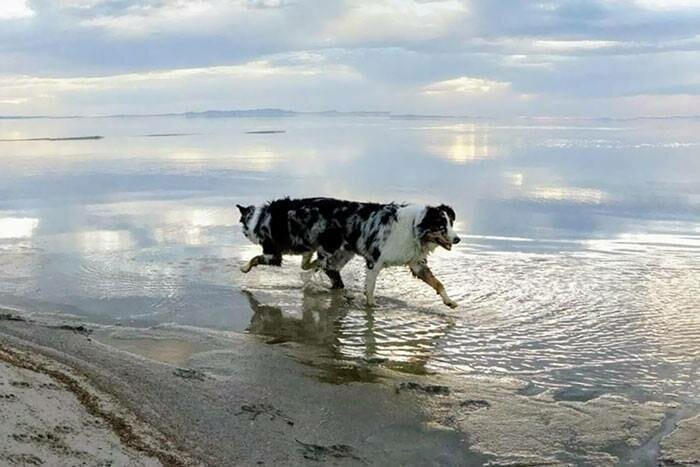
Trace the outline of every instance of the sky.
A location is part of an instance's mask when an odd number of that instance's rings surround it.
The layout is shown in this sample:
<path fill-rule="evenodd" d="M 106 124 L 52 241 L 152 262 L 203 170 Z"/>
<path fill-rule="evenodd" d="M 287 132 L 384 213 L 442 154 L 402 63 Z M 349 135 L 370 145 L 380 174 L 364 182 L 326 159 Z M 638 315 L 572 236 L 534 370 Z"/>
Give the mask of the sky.
<path fill-rule="evenodd" d="M 0 115 L 103 115 L 119 113 L 152 113 L 273 107 L 305 111 L 333 110 L 380 110 L 401 113 L 488 116 L 616 117 L 686 115 L 700 112 L 700 0 L 571 0 L 549 1 L 478 0 L 0 0 Z"/>

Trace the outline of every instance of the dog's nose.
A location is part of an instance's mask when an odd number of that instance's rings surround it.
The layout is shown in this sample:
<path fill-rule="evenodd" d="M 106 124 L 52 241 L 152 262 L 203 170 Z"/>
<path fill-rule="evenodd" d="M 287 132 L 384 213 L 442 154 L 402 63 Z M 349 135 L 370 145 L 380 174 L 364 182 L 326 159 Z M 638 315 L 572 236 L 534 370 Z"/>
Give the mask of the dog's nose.
<path fill-rule="evenodd" d="M 460 242 L 462 240 L 458 237 L 455 237 L 453 240 L 453 244 L 456 244 Z"/>

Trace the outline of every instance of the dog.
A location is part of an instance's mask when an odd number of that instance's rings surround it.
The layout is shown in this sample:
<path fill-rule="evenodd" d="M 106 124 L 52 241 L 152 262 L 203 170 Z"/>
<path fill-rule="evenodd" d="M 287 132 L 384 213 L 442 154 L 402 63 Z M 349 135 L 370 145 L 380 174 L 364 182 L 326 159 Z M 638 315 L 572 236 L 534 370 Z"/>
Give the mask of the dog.
<path fill-rule="evenodd" d="M 427 206 L 391 203 L 385 204 L 339 200 L 331 198 L 317 198 L 295 199 L 283 198 L 258 206 L 238 206 L 243 234 L 252 242 L 262 246 L 264 254 L 253 257 L 241 269 L 245 274 L 258 265 L 281 265 L 283 254 L 302 254 L 302 269 L 322 269 L 329 278 L 333 289 L 340 289 L 344 287 L 340 271 L 355 255 L 361 256 L 366 262 L 365 295 L 368 306 L 375 305 L 374 293 L 377 277 L 383 268 L 393 266 L 408 266 L 415 277 L 421 279 L 433 288 L 447 306 L 454 308 L 458 306 L 448 295 L 443 285 L 433 274 L 427 264 L 427 256 L 439 246 L 449 250 L 461 240 L 454 232 L 455 211 L 447 205 Z M 317 257 L 312 261 L 314 252 Z"/>

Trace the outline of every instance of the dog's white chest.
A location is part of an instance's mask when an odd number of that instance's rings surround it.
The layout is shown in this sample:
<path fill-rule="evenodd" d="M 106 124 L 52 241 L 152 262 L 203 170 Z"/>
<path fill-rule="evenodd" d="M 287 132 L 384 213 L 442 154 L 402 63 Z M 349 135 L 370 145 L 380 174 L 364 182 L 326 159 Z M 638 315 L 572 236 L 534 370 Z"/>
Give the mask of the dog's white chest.
<path fill-rule="evenodd" d="M 423 250 L 420 242 L 415 233 L 414 223 L 422 208 L 412 206 L 408 206 L 398 210 L 397 215 L 397 220 L 389 227 L 390 231 L 382 246 L 380 260 L 386 266 L 404 265 L 423 256 Z"/>

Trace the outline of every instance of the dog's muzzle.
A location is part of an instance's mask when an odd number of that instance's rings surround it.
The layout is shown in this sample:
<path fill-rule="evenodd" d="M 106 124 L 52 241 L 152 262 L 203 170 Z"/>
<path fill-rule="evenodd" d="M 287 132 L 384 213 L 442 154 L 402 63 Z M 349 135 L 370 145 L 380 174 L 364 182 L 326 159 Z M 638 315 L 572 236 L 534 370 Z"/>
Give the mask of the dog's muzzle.
<path fill-rule="evenodd" d="M 447 250 L 451 250 L 452 246 L 452 242 L 447 238 L 443 236 L 439 236 L 434 239 L 434 240 L 438 245 L 446 249 Z"/>
<path fill-rule="evenodd" d="M 456 236 L 451 238 L 447 237 L 438 237 L 436 240 L 438 244 L 447 250 L 451 250 L 453 244 L 457 244 L 462 240 L 458 237 Z"/>

